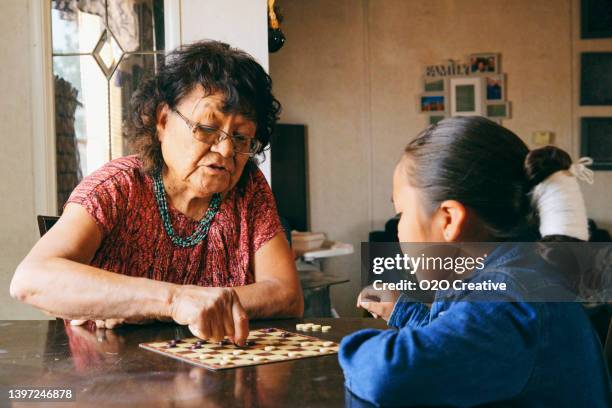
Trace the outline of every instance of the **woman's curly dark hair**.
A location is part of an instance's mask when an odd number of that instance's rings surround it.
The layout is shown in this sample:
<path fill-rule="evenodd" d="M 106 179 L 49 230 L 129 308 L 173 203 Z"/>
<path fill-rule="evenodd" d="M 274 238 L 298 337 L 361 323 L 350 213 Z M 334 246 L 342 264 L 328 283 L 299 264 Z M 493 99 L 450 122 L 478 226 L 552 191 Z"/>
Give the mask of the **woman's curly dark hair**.
<path fill-rule="evenodd" d="M 272 93 L 272 79 L 252 56 L 225 43 L 207 40 L 192 43 L 176 49 L 166 56 L 166 60 L 155 76 L 143 81 L 131 98 L 132 114 L 126 124 L 126 134 L 133 152 L 141 158 L 144 172 L 151 173 L 161 170 L 163 163 L 161 148 L 156 129 L 156 114 L 159 104 L 166 103 L 171 109 L 175 108 L 182 98 L 200 84 L 207 95 L 219 92 L 226 96 L 223 112 L 243 114 L 257 124 L 256 137 L 262 144 L 259 153 L 267 146 L 282 107 Z"/>

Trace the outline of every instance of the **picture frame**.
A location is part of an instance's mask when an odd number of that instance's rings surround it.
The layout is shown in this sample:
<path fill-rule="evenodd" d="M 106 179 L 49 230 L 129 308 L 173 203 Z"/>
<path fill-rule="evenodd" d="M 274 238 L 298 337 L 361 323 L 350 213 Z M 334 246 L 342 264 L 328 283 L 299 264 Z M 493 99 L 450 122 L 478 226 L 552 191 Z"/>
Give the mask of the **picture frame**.
<path fill-rule="evenodd" d="M 429 115 L 429 125 L 435 125 L 442 120 L 443 120 L 448 116 L 440 115 Z"/>
<path fill-rule="evenodd" d="M 486 117 L 490 119 L 500 120 L 501 119 L 507 119 L 511 118 L 511 106 L 510 102 L 506 101 L 504 102 L 487 103 L 486 110 Z"/>
<path fill-rule="evenodd" d="M 484 116 L 484 109 L 483 102 L 485 98 L 483 82 L 483 77 L 459 77 L 450 79 L 450 104 L 451 116 Z"/>
<path fill-rule="evenodd" d="M 431 77 L 423 76 L 423 88 L 425 93 L 434 92 L 438 92 L 442 93 L 447 91 L 447 79 L 443 77 Z"/>
<path fill-rule="evenodd" d="M 581 54 L 580 81 L 580 105 L 585 106 L 599 106 L 612 105 L 612 52 L 585 52 Z"/>
<path fill-rule="evenodd" d="M 485 75 L 486 97 L 486 101 L 492 101 L 501 102 L 506 100 L 506 78 L 505 74 L 494 74 L 492 75 Z"/>
<path fill-rule="evenodd" d="M 591 168 L 594 170 L 612 170 L 612 117 L 582 117 L 580 126 L 581 130 L 580 139 L 581 156 L 591 157 L 593 161 Z"/>
<path fill-rule="evenodd" d="M 448 99 L 446 93 L 434 92 L 426 92 L 419 95 L 418 100 L 418 106 L 419 112 L 432 115 L 437 115 L 444 114 L 448 112 Z"/>
<path fill-rule="evenodd" d="M 581 39 L 612 38 L 612 3 L 608 0 L 581 0 L 580 11 Z"/>
<path fill-rule="evenodd" d="M 472 54 L 469 56 L 470 60 L 469 62 L 471 74 L 494 74 L 500 73 L 500 54 L 496 53 L 481 53 L 477 54 Z"/>

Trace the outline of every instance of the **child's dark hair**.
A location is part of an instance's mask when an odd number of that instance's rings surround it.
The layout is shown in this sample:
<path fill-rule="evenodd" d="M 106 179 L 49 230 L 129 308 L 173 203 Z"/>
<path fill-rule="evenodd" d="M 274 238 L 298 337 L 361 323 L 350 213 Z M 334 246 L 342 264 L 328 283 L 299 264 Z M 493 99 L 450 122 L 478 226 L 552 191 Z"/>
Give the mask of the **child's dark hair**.
<path fill-rule="evenodd" d="M 577 238 L 562 236 L 540 237 L 538 230 L 539 221 L 530 201 L 530 193 L 534 187 L 556 171 L 570 169 L 571 158 L 564 150 L 551 146 L 530 151 L 526 144 L 514 133 L 492 121 L 482 117 L 453 117 L 429 126 L 407 145 L 405 152 L 408 159 L 408 168 L 410 184 L 422 191 L 426 209 L 433 211 L 445 200 L 457 200 L 477 214 L 494 240 L 536 241 L 571 241 Z"/>

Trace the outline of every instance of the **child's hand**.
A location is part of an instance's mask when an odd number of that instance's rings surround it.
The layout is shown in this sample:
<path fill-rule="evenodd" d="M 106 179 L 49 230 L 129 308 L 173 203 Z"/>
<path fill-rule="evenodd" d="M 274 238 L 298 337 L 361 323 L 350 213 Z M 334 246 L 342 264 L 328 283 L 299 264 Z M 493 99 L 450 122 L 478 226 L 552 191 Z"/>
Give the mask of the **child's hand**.
<path fill-rule="evenodd" d="M 357 301 L 357 307 L 362 307 L 370 313 L 376 318 L 380 317 L 387 321 L 388 321 L 393 310 L 396 302 L 402 292 L 397 291 L 381 290 L 375 290 L 371 285 L 363 289 L 359 295 Z"/>

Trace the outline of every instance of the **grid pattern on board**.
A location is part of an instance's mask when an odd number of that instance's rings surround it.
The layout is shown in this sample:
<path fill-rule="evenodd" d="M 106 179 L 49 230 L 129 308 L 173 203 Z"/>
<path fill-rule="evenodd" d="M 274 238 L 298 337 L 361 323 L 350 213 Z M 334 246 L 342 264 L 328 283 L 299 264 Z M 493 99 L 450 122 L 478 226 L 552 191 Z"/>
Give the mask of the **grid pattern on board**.
<path fill-rule="evenodd" d="M 183 339 L 173 347 L 168 347 L 168 342 L 141 343 L 139 347 L 212 370 L 218 370 L 278 362 L 334 354 L 338 353 L 338 343 L 273 328 L 267 328 L 251 331 L 246 341 L 255 343 L 249 346 L 241 348 L 232 344 L 221 345 L 213 342 L 204 342 L 200 348 L 192 349 L 199 339 L 195 338 Z"/>

